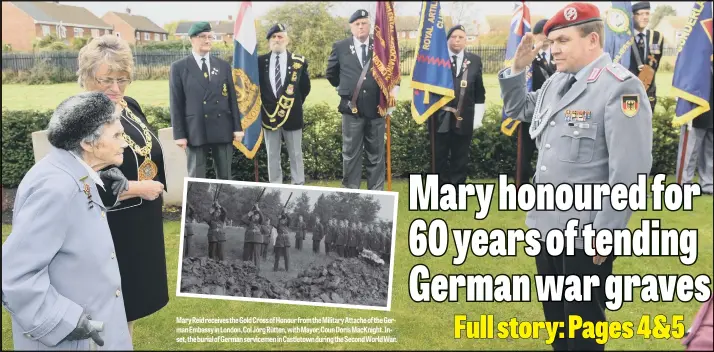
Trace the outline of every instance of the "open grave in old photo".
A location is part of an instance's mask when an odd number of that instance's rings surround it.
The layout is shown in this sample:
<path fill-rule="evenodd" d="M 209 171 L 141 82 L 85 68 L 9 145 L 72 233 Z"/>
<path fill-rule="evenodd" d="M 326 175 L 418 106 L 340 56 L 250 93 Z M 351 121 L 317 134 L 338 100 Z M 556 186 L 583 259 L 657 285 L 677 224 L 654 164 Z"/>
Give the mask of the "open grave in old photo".
<path fill-rule="evenodd" d="M 398 197 L 398 192 L 356 190 L 352 189 L 190 178 L 184 178 L 182 224 L 178 265 L 177 297 L 187 297 L 264 302 L 389 311 L 391 306 Z"/>

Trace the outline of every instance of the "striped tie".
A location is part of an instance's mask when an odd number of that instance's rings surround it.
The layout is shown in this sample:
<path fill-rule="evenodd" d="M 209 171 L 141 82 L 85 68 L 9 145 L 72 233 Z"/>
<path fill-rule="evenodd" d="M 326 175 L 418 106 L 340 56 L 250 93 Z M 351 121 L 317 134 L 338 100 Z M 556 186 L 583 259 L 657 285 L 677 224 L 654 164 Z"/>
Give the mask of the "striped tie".
<path fill-rule="evenodd" d="M 279 55 L 276 55 L 275 76 L 275 80 L 276 94 L 281 90 L 282 86 L 280 68 L 280 59 Z"/>

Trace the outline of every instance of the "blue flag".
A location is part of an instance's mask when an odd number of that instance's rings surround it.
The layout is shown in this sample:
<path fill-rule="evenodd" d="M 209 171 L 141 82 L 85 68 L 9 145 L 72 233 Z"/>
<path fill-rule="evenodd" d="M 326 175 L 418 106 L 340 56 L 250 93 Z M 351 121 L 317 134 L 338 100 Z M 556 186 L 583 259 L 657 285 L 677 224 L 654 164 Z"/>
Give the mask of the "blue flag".
<path fill-rule="evenodd" d="M 430 116 L 455 98 L 452 70 L 448 52 L 446 32 L 440 6 L 439 1 L 424 1 L 422 5 L 419 28 L 419 45 L 415 63 L 412 73 L 412 81 L 411 86 L 413 90 L 412 109 L 412 117 L 419 124 L 424 123 Z"/>
<path fill-rule="evenodd" d="M 673 126 L 680 126 L 687 123 L 695 118 L 711 109 L 709 100 L 711 95 L 712 83 L 712 2 L 706 1 L 696 1 L 687 23 L 693 24 L 684 27 L 685 32 L 678 48 L 678 54 L 675 65 L 672 87 L 673 94 L 678 98 L 673 122 Z"/>
<path fill-rule="evenodd" d="M 530 16 L 529 8 L 524 1 L 514 4 L 514 9 L 510 27 L 506 50 L 506 59 L 503 67 L 510 67 L 519 44 L 526 33 L 531 31 Z M 502 110 L 502 116 L 501 130 L 505 135 L 511 136 L 521 122 L 511 118 L 506 115 L 504 110 Z M 527 71 L 527 90 L 532 91 L 532 65 L 530 65 Z"/>
<path fill-rule="evenodd" d="M 634 42 L 632 16 L 632 9 L 630 1 L 612 1 L 612 7 L 606 12 L 605 41 L 604 51 L 608 53 L 614 62 L 618 63 L 629 69 L 630 64 L 631 46 Z"/>
<path fill-rule="evenodd" d="M 233 142 L 234 146 L 238 149 L 249 159 L 253 159 L 262 143 L 263 135 L 261 120 L 261 101 L 259 81 L 259 75 L 255 21 L 251 1 L 243 1 L 240 5 L 234 27 L 234 43 L 233 76 L 237 97 L 237 103 L 240 113 L 241 125 L 245 135 L 241 142 Z"/>

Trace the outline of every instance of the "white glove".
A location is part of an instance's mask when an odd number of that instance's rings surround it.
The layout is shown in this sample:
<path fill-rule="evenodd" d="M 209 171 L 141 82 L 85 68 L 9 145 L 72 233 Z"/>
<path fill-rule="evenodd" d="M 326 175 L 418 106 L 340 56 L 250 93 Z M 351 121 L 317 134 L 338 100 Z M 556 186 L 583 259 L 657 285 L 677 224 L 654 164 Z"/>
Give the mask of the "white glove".
<path fill-rule="evenodd" d="M 475 104 L 474 107 L 474 115 L 473 130 L 475 130 L 483 125 L 482 124 L 482 123 L 485 111 L 485 104 Z"/>
<path fill-rule="evenodd" d="M 398 86 L 397 84 L 392 90 L 390 93 L 390 95 L 396 99 L 397 99 L 400 88 L 399 84 Z"/>

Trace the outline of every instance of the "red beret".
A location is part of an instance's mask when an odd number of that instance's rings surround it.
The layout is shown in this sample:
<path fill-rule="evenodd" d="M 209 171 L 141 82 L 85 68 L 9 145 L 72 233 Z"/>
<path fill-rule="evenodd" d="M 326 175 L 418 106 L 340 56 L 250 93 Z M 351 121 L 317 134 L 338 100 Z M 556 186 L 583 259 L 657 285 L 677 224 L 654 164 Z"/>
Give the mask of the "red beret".
<path fill-rule="evenodd" d="M 595 21 L 602 21 L 598 7 L 588 3 L 571 3 L 556 13 L 553 17 L 548 20 L 543 29 L 543 33 L 547 36 L 550 32 L 550 31 Z"/>

